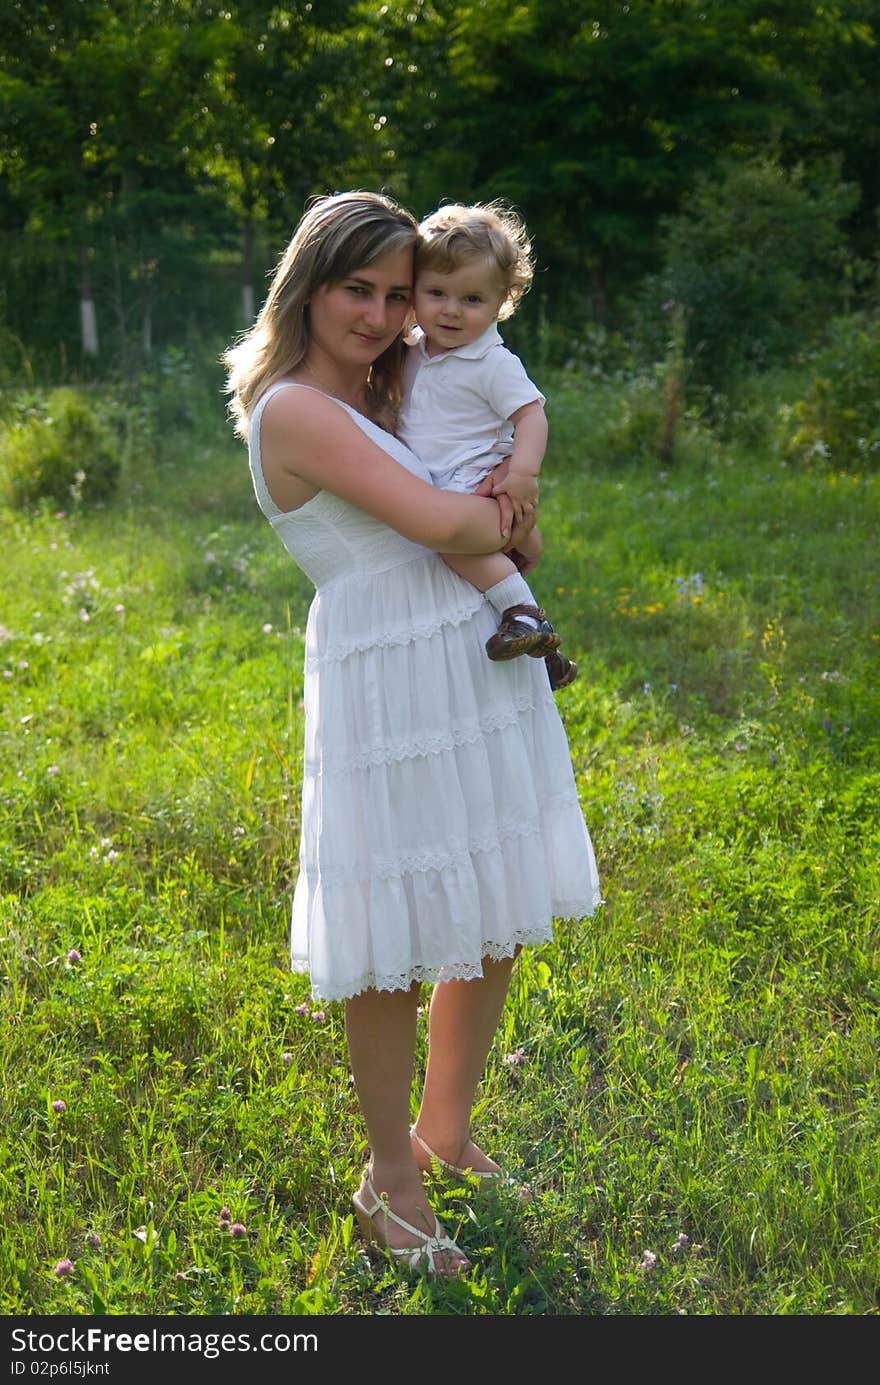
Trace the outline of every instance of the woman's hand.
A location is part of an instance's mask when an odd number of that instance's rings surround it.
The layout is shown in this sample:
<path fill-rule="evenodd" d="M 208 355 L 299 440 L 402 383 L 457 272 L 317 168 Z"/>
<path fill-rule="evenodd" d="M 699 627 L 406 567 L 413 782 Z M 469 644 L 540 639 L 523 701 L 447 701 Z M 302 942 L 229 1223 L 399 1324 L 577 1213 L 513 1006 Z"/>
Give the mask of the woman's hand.
<path fill-rule="evenodd" d="M 494 498 L 499 505 L 500 517 L 500 531 L 503 538 L 510 538 L 514 525 L 519 532 L 528 533 L 534 525 L 537 511 L 537 485 L 533 482 L 535 494 L 535 502 L 530 505 L 521 503 L 517 505 L 511 495 L 505 490 L 496 492 L 496 486 L 505 483 L 509 466 L 509 459 L 503 459 L 484 479 L 474 491 L 477 495 Z"/>
<path fill-rule="evenodd" d="M 496 500 L 506 499 L 512 504 L 514 521 L 521 522 L 531 519 L 533 523 L 537 511 L 538 499 L 538 484 L 535 476 L 510 470 L 503 480 L 494 480 L 492 494 Z"/>

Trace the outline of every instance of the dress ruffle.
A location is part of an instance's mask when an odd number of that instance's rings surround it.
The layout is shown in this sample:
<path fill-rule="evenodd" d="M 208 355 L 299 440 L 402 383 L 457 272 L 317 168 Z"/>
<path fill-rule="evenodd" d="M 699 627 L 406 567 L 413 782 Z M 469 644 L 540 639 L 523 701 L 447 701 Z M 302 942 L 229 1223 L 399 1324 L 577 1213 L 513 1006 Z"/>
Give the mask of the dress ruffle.
<path fill-rule="evenodd" d="M 259 461 L 259 416 L 269 391 L 253 415 L 250 453 L 256 496 L 282 542 L 316 587 L 306 630 L 304 697 L 305 732 L 300 853 L 291 920 L 291 969 L 309 973 L 313 998 L 331 1002 L 369 989 L 392 990 L 426 982 L 480 977 L 484 958 L 510 958 L 520 946 L 552 941 L 554 920 L 590 917 L 601 900 L 593 848 L 581 811 L 565 732 L 541 658 L 490 662 L 484 643 L 497 627 L 497 617 L 481 593 L 450 570 L 443 560 L 330 494 L 321 491 L 297 511 L 282 515 L 268 497 Z M 410 470 L 425 475 L 420 463 L 402 444 L 340 403 L 369 436 Z"/>

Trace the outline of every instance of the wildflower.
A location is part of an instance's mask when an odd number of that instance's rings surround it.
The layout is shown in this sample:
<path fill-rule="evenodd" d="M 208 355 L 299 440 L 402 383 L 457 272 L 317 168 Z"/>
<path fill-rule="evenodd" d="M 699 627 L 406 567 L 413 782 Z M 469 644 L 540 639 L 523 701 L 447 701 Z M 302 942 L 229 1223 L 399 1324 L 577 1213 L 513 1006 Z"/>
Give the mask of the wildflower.
<path fill-rule="evenodd" d="M 59 1260 L 54 1266 L 52 1272 L 57 1278 L 63 1278 L 72 1274 L 74 1267 L 72 1260 L 66 1257 Z"/>
<path fill-rule="evenodd" d="M 80 621 L 87 624 L 90 620 L 90 615 L 88 611 L 84 609 L 80 609 L 79 613 L 78 613 Z"/>
<path fill-rule="evenodd" d="M 656 1253 L 647 1248 L 642 1251 L 642 1259 L 639 1267 L 646 1272 L 650 1272 L 656 1267 L 657 1259 Z"/>
<path fill-rule="evenodd" d="M 525 1056 L 525 1051 L 522 1046 L 513 1051 L 504 1055 L 503 1061 L 512 1066 L 518 1066 L 523 1063 Z"/>
<path fill-rule="evenodd" d="M 316 1010 L 311 1013 L 311 1019 L 316 1022 L 322 1021 L 326 1018 L 325 1011 L 321 1010 Z"/>
<path fill-rule="evenodd" d="M 101 1236 L 96 1232 L 89 1232 L 85 1238 L 86 1243 L 93 1248 L 100 1248 L 101 1244 Z"/>
<path fill-rule="evenodd" d="M 648 695 L 651 691 L 652 686 L 649 681 L 643 682 L 642 690 L 643 694 Z"/>
<path fill-rule="evenodd" d="M 301 1015 L 305 1015 L 309 1012 L 309 1008 L 307 1004 L 302 1003 L 295 1007 L 295 1013 Z"/>
<path fill-rule="evenodd" d="M 235 1222 L 228 1226 L 229 1233 L 233 1238 L 238 1238 L 246 1235 L 247 1231 L 245 1225 L 240 1222 Z"/>
<path fill-rule="evenodd" d="M 824 719 L 822 722 L 822 727 L 825 732 L 829 735 L 833 732 L 833 722 L 829 719 Z"/>
<path fill-rule="evenodd" d="M 218 1225 L 221 1227 L 228 1226 L 231 1222 L 232 1218 L 231 1213 L 228 1207 L 224 1205 L 221 1209 L 218 1218 Z"/>
<path fill-rule="evenodd" d="M 71 948 L 67 955 L 67 963 L 74 964 L 81 960 L 81 953 L 75 948 Z"/>
<path fill-rule="evenodd" d="M 57 1113 L 61 1113 L 67 1110 L 66 1102 L 62 1099 L 54 1099 L 51 1104 L 52 1110 Z"/>
<path fill-rule="evenodd" d="M 262 633 L 267 634 L 271 633 L 273 629 L 273 625 L 268 622 L 262 625 Z"/>
<path fill-rule="evenodd" d="M 281 1061 L 286 1065 L 289 1065 L 293 1063 L 294 1057 L 293 1052 L 285 1051 L 280 1056 Z"/>
<path fill-rule="evenodd" d="M 683 1232 L 680 1232 L 672 1246 L 673 1252 L 676 1252 L 686 1247 L 689 1242 L 689 1238 L 687 1234 Z"/>
<path fill-rule="evenodd" d="M 46 771 L 47 775 L 52 776 L 57 775 L 60 771 L 60 767 L 56 765 L 49 765 Z"/>

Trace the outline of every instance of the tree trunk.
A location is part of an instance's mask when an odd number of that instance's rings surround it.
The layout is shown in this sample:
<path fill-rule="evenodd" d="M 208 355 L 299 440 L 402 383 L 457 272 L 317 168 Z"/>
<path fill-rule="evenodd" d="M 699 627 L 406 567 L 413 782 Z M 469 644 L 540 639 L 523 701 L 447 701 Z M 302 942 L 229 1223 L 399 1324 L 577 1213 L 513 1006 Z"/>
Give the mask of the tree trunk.
<path fill-rule="evenodd" d="M 90 254 L 88 246 L 82 245 L 80 250 L 79 289 L 81 344 L 83 355 L 94 358 L 99 355 L 99 345 L 96 310 L 93 294 L 90 267 Z"/>
<path fill-rule="evenodd" d="M 142 328 L 141 335 L 142 349 L 145 356 L 149 357 L 152 353 L 152 325 L 153 317 L 151 296 L 145 295 L 142 305 Z"/>
<path fill-rule="evenodd" d="M 241 292 L 243 324 L 247 329 L 252 325 L 255 315 L 255 295 L 253 279 L 254 223 L 253 218 L 248 214 L 245 219 L 242 231 Z"/>

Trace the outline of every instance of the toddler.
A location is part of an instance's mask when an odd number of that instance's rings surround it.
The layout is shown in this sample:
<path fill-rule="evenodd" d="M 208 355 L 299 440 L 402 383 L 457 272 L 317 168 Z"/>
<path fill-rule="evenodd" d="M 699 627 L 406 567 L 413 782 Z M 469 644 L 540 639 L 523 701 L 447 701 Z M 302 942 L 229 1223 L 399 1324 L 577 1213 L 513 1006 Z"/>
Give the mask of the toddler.
<path fill-rule="evenodd" d="M 528 376 L 520 359 L 504 345 L 497 324 L 511 315 L 531 283 L 533 268 L 531 245 L 524 226 L 514 211 L 498 203 L 469 205 L 445 204 L 419 224 L 413 308 L 417 325 L 407 338 L 402 406 L 397 431 L 403 442 L 425 463 L 437 487 L 461 491 L 475 491 L 502 461 L 507 471 L 488 493 L 508 496 L 516 522 L 532 516 L 537 502 L 537 482 L 548 438 L 543 395 Z M 524 575 L 540 557 L 541 533 L 535 528 L 518 551 L 480 556 L 443 554 L 448 565 L 483 592 L 500 617 L 499 628 L 485 644 L 490 660 L 507 660 L 524 654 L 544 658 L 552 689 L 564 688 L 577 677 L 577 666 L 559 652 L 560 639 L 533 595 Z"/>

